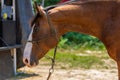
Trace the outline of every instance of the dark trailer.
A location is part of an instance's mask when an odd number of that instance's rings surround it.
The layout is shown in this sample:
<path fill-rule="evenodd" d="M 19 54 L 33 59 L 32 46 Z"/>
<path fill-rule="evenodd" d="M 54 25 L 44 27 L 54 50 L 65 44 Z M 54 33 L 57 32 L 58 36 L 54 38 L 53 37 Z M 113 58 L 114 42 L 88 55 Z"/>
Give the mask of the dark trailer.
<path fill-rule="evenodd" d="M 4 80 L 7 79 L 7 78 L 17 74 L 16 72 L 16 68 L 17 69 L 23 66 L 24 66 L 22 62 L 23 51 L 25 43 L 25 42 L 27 39 L 28 35 L 30 31 L 29 23 L 30 19 L 33 15 L 32 11 L 31 0 L 0 0 L 0 80 Z"/>

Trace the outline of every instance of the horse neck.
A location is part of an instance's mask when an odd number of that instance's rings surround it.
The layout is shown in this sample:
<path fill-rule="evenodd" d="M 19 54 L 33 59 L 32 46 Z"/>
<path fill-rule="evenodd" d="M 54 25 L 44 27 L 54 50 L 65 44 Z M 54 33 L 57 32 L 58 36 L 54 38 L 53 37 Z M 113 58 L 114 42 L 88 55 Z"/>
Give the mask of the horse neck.
<path fill-rule="evenodd" d="M 57 30 L 60 36 L 61 36 L 68 32 L 77 32 L 90 35 L 94 36 L 100 39 L 101 37 L 101 30 L 99 26 L 95 26 L 95 24 L 92 25 L 88 23 L 86 24 L 78 24 L 74 23 L 76 24 L 72 23 L 68 23 L 62 22 L 64 23 L 60 22 L 62 23 L 58 23 L 56 27 Z M 93 25 L 94 25 L 94 26 L 93 27 Z"/>
<path fill-rule="evenodd" d="M 110 4 L 109 6 L 109 2 L 108 5 L 104 4 L 103 5 L 104 1 L 103 3 L 99 4 L 98 3 L 97 9 L 96 7 L 96 3 L 95 5 L 93 4 L 83 4 L 87 7 L 83 7 L 83 5 L 66 5 L 55 8 L 49 11 L 49 15 L 51 19 L 52 23 L 53 23 L 57 30 L 60 35 L 60 36 L 68 32 L 73 31 L 82 33 L 91 35 L 99 38 L 100 40 L 102 33 L 102 28 L 103 30 L 102 26 L 104 26 L 105 20 L 109 20 L 110 16 L 109 13 L 112 11 L 111 6 Z M 104 8 L 107 6 L 109 8 Z M 111 5 L 113 3 L 110 2 Z M 95 7 L 96 9 L 95 11 Z"/>

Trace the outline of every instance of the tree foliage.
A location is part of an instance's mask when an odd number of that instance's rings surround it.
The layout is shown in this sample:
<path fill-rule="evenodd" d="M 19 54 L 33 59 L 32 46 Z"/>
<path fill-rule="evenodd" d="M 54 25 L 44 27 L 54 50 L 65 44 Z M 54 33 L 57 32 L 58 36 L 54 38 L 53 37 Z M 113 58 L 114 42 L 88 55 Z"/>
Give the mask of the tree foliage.
<path fill-rule="evenodd" d="M 66 34 L 65 34 L 62 39 L 63 40 L 65 41 L 67 38 L 67 41 L 63 43 L 69 46 L 73 45 L 71 46 L 75 49 L 83 48 L 86 49 L 90 49 L 94 50 L 92 49 L 99 50 L 104 50 L 105 48 L 102 42 L 97 38 L 96 37 L 84 34 L 82 34 L 75 32 L 70 32 Z"/>
<path fill-rule="evenodd" d="M 45 7 L 48 6 L 57 4 L 60 0 L 45 0 Z M 34 2 L 35 1 L 39 4 L 41 4 L 43 0 L 31 0 Z"/>

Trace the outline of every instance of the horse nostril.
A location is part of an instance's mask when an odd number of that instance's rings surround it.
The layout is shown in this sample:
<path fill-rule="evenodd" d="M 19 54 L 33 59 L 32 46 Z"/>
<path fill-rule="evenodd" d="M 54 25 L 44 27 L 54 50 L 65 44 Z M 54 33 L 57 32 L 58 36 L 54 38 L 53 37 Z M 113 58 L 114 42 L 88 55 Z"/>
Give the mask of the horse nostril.
<path fill-rule="evenodd" d="M 28 59 L 25 59 L 25 63 L 28 63 Z"/>
<path fill-rule="evenodd" d="M 27 58 L 26 58 L 22 60 L 24 61 L 23 62 L 26 64 L 30 63 L 29 62 Z"/>
<path fill-rule="evenodd" d="M 29 67 L 35 66 L 39 63 L 37 61 L 33 59 L 29 60 L 29 58 L 23 58 L 23 62 L 25 65 Z"/>

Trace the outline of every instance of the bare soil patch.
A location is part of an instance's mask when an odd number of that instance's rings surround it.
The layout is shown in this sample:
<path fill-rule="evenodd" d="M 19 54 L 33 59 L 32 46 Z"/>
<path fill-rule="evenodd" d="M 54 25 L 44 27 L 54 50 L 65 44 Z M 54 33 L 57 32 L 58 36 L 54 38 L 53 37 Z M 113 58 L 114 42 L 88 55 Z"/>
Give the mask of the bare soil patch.
<path fill-rule="evenodd" d="M 117 73 L 117 69 L 97 69 L 99 70 L 95 69 L 86 69 L 88 70 L 84 69 L 65 69 L 55 68 L 55 70 L 50 79 L 51 80 L 118 80 L 117 75 L 118 77 Z M 7 80 L 46 80 L 46 79 L 48 75 L 49 70 L 49 66 L 36 66 L 38 67 L 31 68 L 25 67 L 20 69 L 20 71 L 24 72 L 22 73 L 17 76 L 13 78 Z"/>

